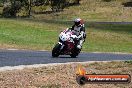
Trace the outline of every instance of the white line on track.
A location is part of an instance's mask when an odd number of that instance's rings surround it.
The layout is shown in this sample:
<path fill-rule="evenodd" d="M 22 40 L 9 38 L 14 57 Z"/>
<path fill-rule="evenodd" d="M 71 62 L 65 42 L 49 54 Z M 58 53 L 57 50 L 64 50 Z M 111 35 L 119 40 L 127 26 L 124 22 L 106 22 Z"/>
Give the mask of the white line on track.
<path fill-rule="evenodd" d="M 44 64 L 40 64 L 28 65 L 24 65 L 14 66 L 10 66 L 0 67 L 0 71 L 4 71 L 15 70 L 23 70 L 25 68 L 36 68 L 43 67 L 47 66 L 45 67 L 50 66 L 54 66 L 65 65 L 78 64 L 88 64 L 96 62 L 102 62 L 106 63 L 107 62 L 112 62 L 110 61 L 88 61 L 86 62 L 75 62 L 61 63 L 54 63 Z M 121 61 L 119 60 L 112 60 L 115 61 Z"/>
<path fill-rule="evenodd" d="M 0 49 L 3 50 L 16 51 L 43 51 L 50 52 L 52 51 L 44 50 L 33 50 L 23 49 L 19 49 L 11 48 L 9 49 Z M 82 53 L 100 53 L 113 54 L 128 54 L 132 55 L 132 53 L 122 52 L 83 52 L 82 50 Z"/>

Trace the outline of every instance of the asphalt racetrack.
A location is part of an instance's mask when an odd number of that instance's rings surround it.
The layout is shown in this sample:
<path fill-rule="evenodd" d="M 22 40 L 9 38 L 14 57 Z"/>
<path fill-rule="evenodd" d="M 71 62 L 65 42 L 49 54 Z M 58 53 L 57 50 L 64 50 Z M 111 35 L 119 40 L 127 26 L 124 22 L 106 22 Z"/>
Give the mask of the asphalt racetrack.
<path fill-rule="evenodd" d="M 77 62 L 95 61 L 105 61 L 122 60 L 132 60 L 132 54 L 120 54 L 104 53 L 80 53 L 78 57 L 76 58 L 72 58 L 68 55 L 59 56 L 58 58 L 52 58 L 51 53 L 52 52 L 46 51 L 38 51 L 16 50 L 0 50 L 0 67 L 11 66 L 28 65 L 39 64 L 60 63 Z"/>

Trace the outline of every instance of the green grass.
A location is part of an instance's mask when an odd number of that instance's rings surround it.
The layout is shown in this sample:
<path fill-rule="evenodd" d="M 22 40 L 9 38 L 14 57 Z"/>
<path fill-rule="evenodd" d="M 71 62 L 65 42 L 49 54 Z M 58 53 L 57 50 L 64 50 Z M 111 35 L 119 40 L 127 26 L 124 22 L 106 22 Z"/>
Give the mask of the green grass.
<path fill-rule="evenodd" d="M 132 25 L 128 24 L 130 25 L 113 24 L 91 24 L 92 26 L 91 25 L 91 30 L 88 31 L 88 36 L 89 40 L 88 38 L 89 41 L 87 46 L 86 44 L 84 48 L 89 50 L 96 51 L 112 52 L 132 52 L 132 45 L 131 47 L 132 43 L 132 29 L 131 31 Z"/>
<path fill-rule="evenodd" d="M 0 47 L 3 48 L 16 48 L 23 49 L 42 50 L 52 50 L 52 49 L 57 42 L 58 40 L 58 35 L 60 31 L 67 27 L 71 27 L 69 26 L 72 25 L 72 22 L 60 21 L 42 20 L 34 20 L 30 19 L 26 20 L 18 19 L 0 19 Z M 88 52 L 127 52 L 132 53 L 132 25 L 128 24 L 106 24 L 94 23 L 86 22 L 86 25 L 87 37 L 83 47 L 83 51 Z"/>
<path fill-rule="evenodd" d="M 1 25 L 0 26 L 0 43 L 2 44 L 13 45 L 17 47 L 23 48 L 36 49 L 41 49 L 42 46 L 42 49 L 49 49 L 52 45 L 53 43 L 54 45 L 54 41 L 50 41 L 53 40 L 57 40 L 56 34 L 59 33 L 56 30 L 52 31 L 52 27 L 48 27 L 50 26 L 45 23 L 46 24 L 43 24 L 47 26 L 43 26 L 40 24 L 26 21 L 12 20 L 0 20 Z M 51 28 L 51 30 L 48 29 Z"/>

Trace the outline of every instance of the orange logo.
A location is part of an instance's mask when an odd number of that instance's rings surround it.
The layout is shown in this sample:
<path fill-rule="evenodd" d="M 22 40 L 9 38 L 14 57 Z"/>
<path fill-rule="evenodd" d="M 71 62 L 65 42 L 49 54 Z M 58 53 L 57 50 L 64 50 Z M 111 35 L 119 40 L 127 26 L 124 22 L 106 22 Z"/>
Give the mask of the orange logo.
<path fill-rule="evenodd" d="M 83 68 L 81 67 L 83 66 L 79 66 L 79 67 L 76 73 L 77 75 L 76 79 L 79 84 L 82 85 L 88 83 L 130 83 L 131 82 L 131 78 L 130 75 L 126 74 L 86 74 L 86 70 Z"/>

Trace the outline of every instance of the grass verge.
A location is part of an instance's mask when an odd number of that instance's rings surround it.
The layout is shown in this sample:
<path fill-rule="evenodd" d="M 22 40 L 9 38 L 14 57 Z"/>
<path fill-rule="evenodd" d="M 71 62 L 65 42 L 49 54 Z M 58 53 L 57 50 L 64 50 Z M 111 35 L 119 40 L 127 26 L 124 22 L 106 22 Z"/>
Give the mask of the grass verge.
<path fill-rule="evenodd" d="M 72 25 L 72 22 L 63 21 L 41 20 L 31 20 L 11 19 L 0 19 L 0 48 L 6 49 L 7 48 L 29 49 L 34 50 L 52 50 L 52 49 L 57 42 L 58 40 L 58 36 L 61 30 L 62 30 Z M 132 25 L 130 24 L 120 24 L 102 23 L 86 22 L 86 29 L 87 37 L 83 47 L 83 51 L 90 52 L 127 52 L 132 53 L 132 30 Z"/>

